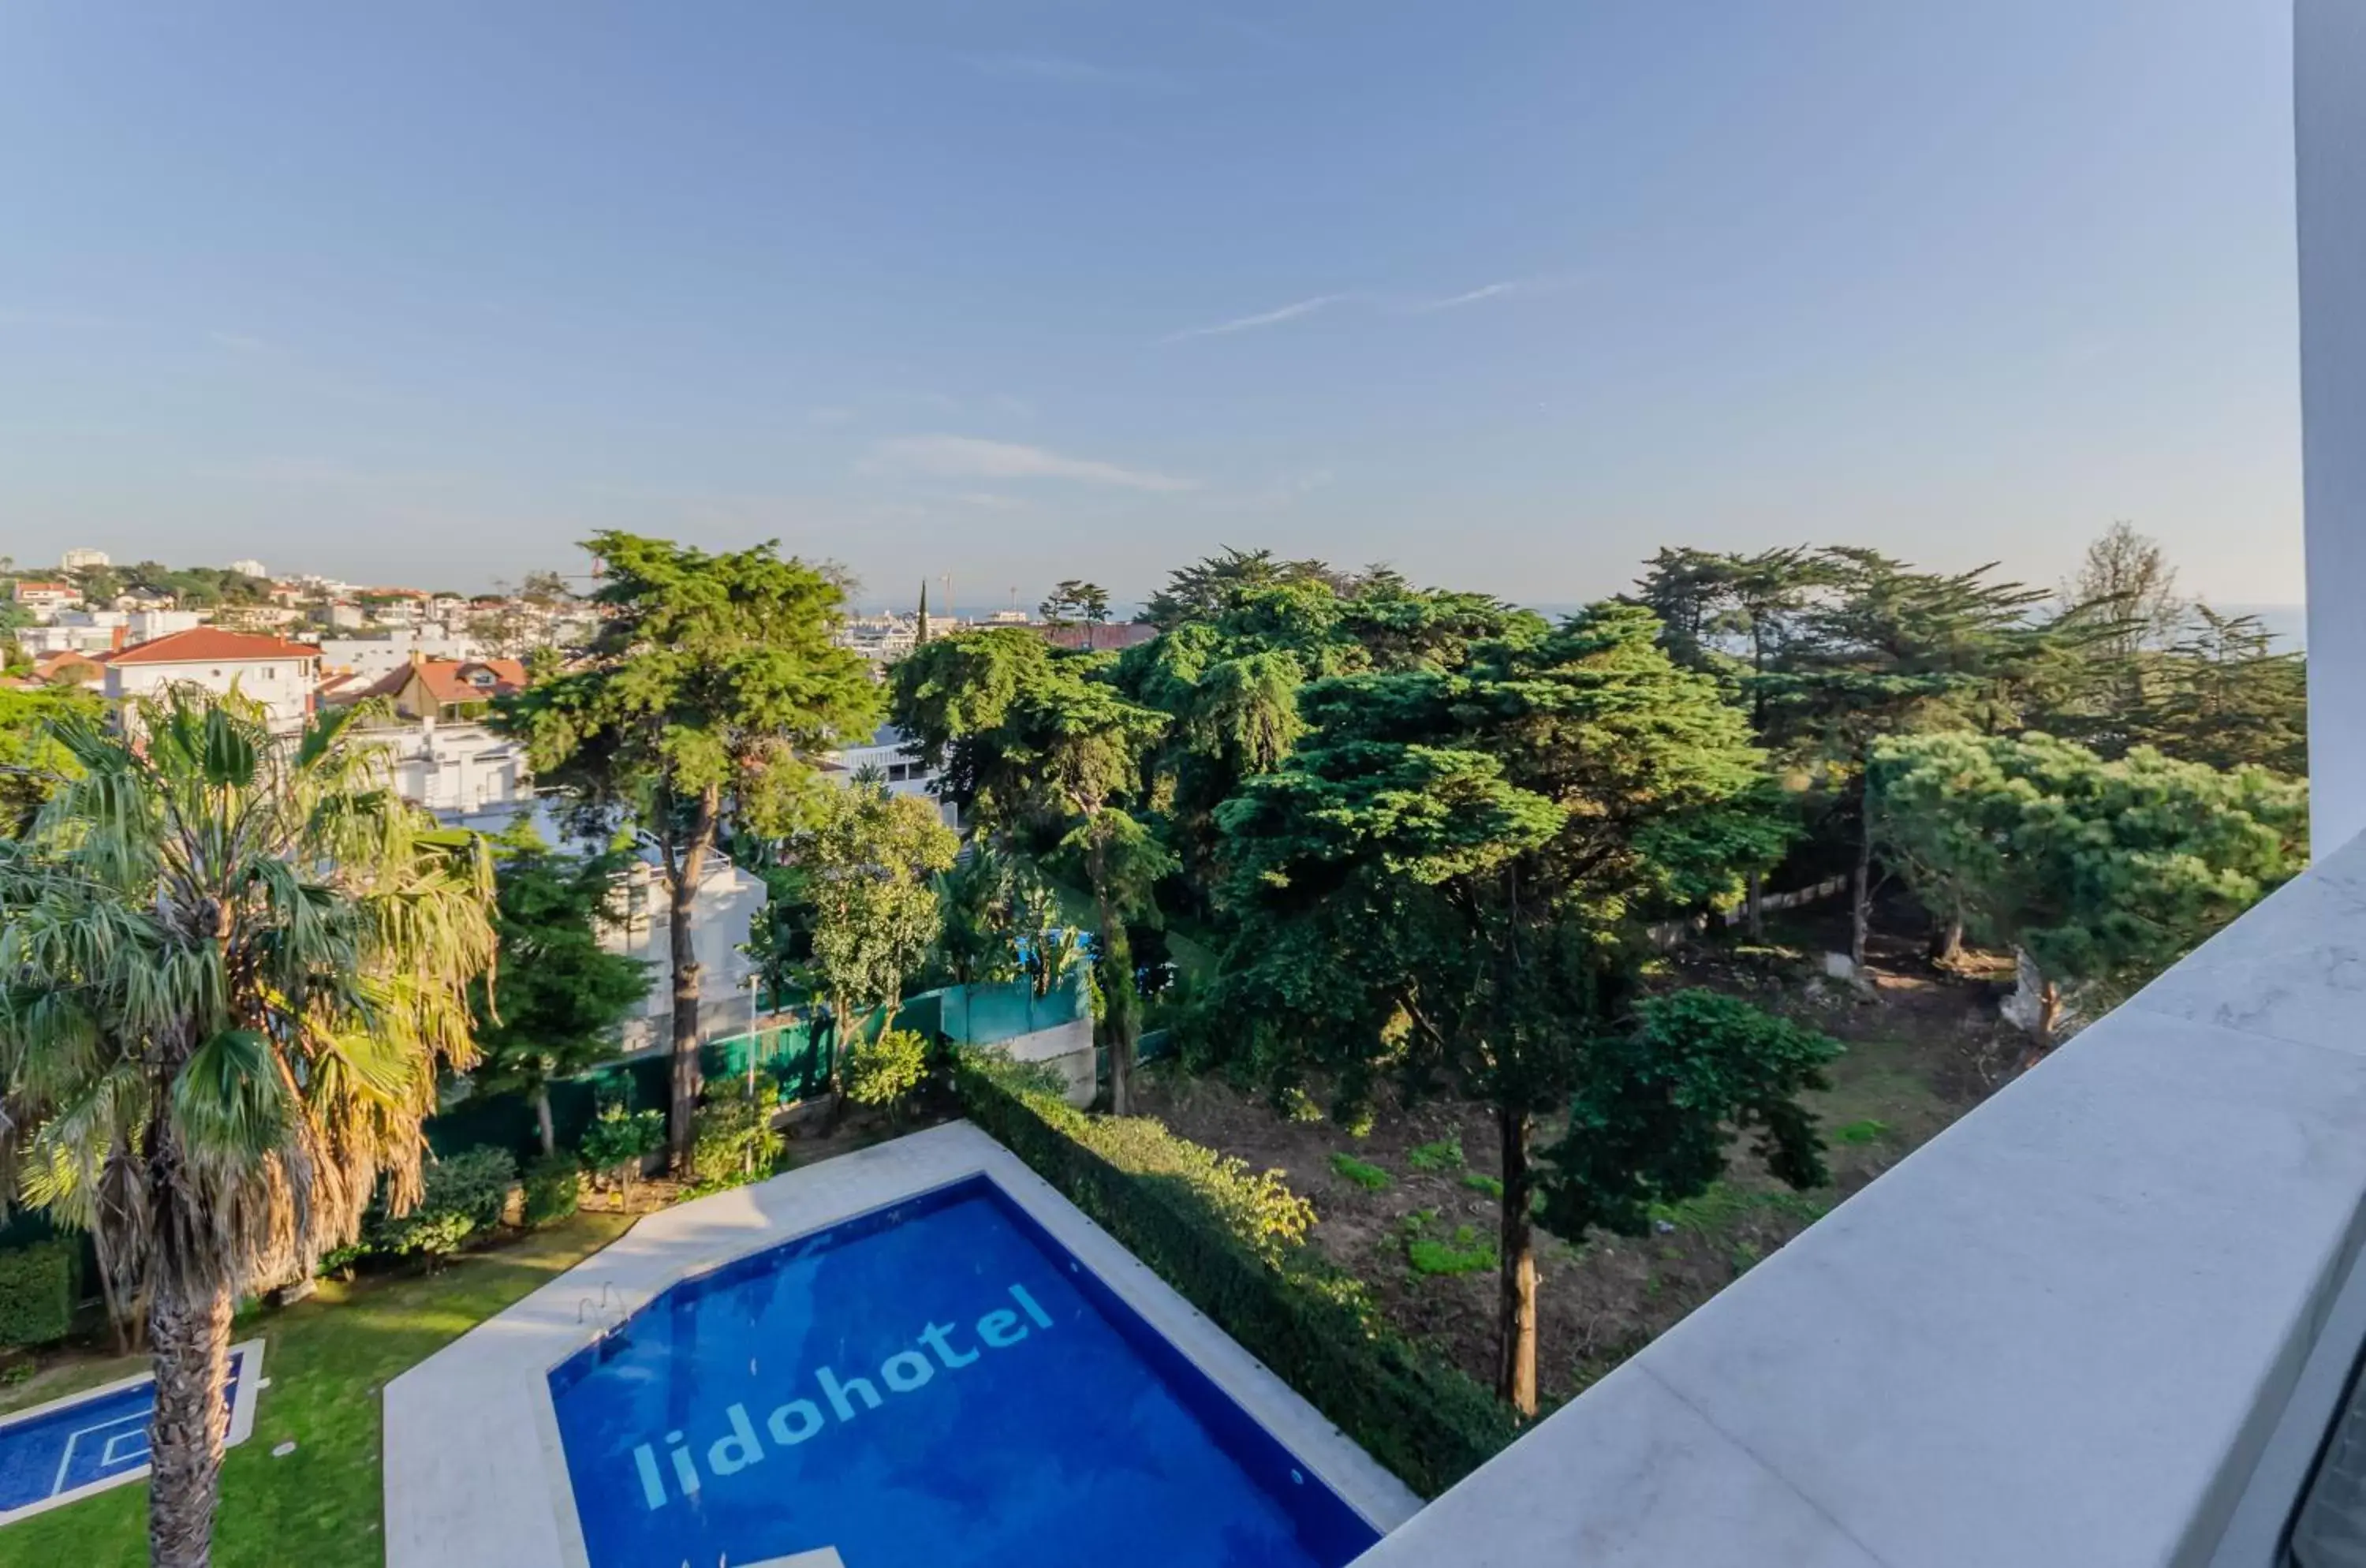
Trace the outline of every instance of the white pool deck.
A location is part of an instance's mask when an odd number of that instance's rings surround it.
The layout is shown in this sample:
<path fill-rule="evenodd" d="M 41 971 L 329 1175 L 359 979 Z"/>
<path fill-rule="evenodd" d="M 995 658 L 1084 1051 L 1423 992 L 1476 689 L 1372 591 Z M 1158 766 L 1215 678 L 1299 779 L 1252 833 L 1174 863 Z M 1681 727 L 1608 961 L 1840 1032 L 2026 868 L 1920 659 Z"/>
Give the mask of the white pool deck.
<path fill-rule="evenodd" d="M 547 1387 L 548 1371 L 673 1282 L 802 1235 L 974 1174 L 987 1176 L 1379 1531 L 1392 1530 L 1421 1507 L 1408 1488 L 998 1143 L 966 1122 L 941 1126 L 646 1217 L 614 1244 L 389 1383 L 384 1395 L 386 1543 L 388 1568 L 583 1568 L 588 1560 Z"/>

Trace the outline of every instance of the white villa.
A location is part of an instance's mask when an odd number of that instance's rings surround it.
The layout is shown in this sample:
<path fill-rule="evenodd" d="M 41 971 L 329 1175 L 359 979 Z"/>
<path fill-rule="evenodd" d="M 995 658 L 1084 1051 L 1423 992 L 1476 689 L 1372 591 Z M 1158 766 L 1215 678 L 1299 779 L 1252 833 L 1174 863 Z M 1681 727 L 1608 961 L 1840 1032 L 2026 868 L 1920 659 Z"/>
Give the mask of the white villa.
<path fill-rule="evenodd" d="M 175 684 L 195 685 L 218 694 L 236 693 L 264 705 L 272 732 L 289 736 L 300 730 L 312 710 L 321 651 L 313 646 L 285 641 L 277 637 L 198 626 L 99 655 L 104 695 L 110 700 L 152 694 Z"/>

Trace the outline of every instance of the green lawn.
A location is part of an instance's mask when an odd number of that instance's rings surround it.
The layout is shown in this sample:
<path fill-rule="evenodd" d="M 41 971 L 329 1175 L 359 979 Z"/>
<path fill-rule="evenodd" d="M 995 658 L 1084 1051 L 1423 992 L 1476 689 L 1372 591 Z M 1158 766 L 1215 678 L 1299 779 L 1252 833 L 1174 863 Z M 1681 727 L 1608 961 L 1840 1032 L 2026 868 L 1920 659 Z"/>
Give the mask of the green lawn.
<path fill-rule="evenodd" d="M 262 1395 L 253 1436 L 226 1457 L 213 1562 L 220 1568 L 268 1568 L 307 1562 L 361 1568 L 382 1562 L 379 1390 L 393 1376 L 614 1240 L 629 1223 L 624 1215 L 583 1213 L 503 1248 L 460 1259 L 440 1274 L 382 1277 L 348 1287 L 327 1281 L 314 1299 L 283 1311 L 258 1311 L 239 1320 L 233 1337 L 267 1339 L 263 1371 L 270 1384 Z M 48 1568 L 128 1568 L 145 1562 L 145 1486 L 133 1483 L 0 1529 L 0 1564 Z M 29 1404 L 126 1374 L 124 1362 L 107 1360 L 79 1364 L 8 1393 L 11 1404 Z M 297 1449 L 286 1458 L 271 1457 L 274 1447 L 292 1439 Z"/>

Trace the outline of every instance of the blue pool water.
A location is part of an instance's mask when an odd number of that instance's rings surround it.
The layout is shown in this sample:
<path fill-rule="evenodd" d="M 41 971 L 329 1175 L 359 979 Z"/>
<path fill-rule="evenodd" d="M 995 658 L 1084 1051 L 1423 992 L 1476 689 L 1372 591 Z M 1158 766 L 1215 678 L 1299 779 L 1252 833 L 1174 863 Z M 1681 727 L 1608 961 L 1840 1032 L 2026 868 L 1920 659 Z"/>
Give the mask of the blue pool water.
<path fill-rule="evenodd" d="M 592 1568 L 711 1568 L 834 1547 L 848 1568 L 1339 1568 L 1379 1538 L 1368 1525 L 995 1186 L 980 1176 L 677 1283 L 611 1336 L 554 1369 L 549 1383 Z"/>
<path fill-rule="evenodd" d="M 144 1380 L 132 1386 L 97 1393 L 44 1413 L 0 1424 L 0 1515 L 99 1482 L 126 1476 L 148 1463 L 147 1427 L 155 1397 L 152 1380 Z M 246 1374 L 246 1349 L 233 1348 L 224 1393 L 225 1405 L 234 1405 L 240 1379 Z"/>

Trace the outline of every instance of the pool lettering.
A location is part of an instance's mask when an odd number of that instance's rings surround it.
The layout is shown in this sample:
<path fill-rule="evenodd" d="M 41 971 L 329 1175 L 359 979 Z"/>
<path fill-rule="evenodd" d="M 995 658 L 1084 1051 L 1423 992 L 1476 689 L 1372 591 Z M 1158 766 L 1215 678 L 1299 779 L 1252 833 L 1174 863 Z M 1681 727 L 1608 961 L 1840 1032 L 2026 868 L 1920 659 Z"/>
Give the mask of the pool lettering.
<path fill-rule="evenodd" d="M 841 1425 L 884 1405 L 878 1383 L 896 1394 L 915 1392 L 928 1384 L 941 1369 L 951 1372 L 977 1362 L 985 1349 L 963 1348 L 951 1338 L 958 1325 L 930 1323 L 916 1337 L 929 1353 L 908 1348 L 890 1355 L 880 1366 L 877 1382 L 863 1375 L 841 1379 L 833 1369 L 822 1365 L 813 1374 L 821 1397 Z M 1006 1292 L 1020 1310 L 998 1309 L 984 1314 L 975 1324 L 975 1339 L 986 1349 L 1002 1349 L 1020 1344 L 1035 1329 L 1051 1330 L 1055 1322 L 1023 1286 L 1012 1283 Z M 755 1423 L 744 1404 L 733 1403 L 724 1412 L 728 1432 L 712 1441 L 705 1451 L 706 1471 L 717 1477 L 732 1476 L 767 1457 Z M 797 1397 L 774 1407 L 764 1419 L 763 1429 L 779 1448 L 792 1448 L 817 1435 L 828 1423 L 820 1404 Z M 653 1446 L 643 1442 L 632 1453 L 646 1506 L 654 1511 L 670 1500 L 663 1468 Z M 668 1460 L 681 1495 L 687 1496 L 700 1491 L 701 1480 L 695 1454 L 680 1429 L 664 1433 Z"/>

